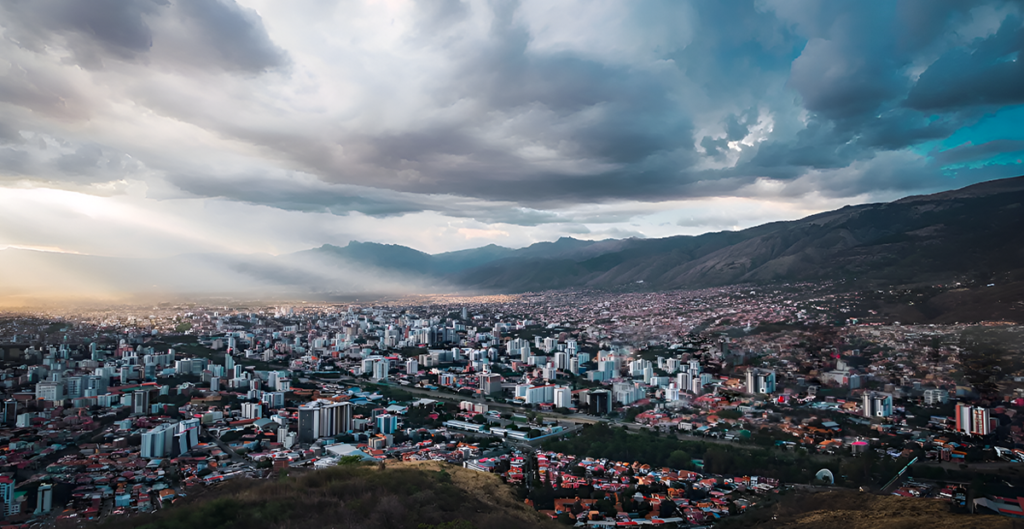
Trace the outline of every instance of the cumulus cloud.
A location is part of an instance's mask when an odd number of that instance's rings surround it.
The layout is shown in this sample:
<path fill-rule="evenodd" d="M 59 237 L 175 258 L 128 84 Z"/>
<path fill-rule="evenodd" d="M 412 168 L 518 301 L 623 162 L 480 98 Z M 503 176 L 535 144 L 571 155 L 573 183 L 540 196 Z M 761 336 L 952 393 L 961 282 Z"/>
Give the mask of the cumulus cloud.
<path fill-rule="evenodd" d="M 741 227 L 755 218 L 698 211 L 699 205 L 724 196 L 766 200 L 859 201 L 944 189 L 1021 171 L 1004 155 L 1020 151 L 1022 138 L 1010 135 L 970 139 L 972 128 L 996 109 L 1024 104 L 1023 15 L 1019 2 L 920 0 L 880 3 L 763 0 L 730 4 L 673 1 L 557 3 L 529 0 L 514 3 L 434 2 L 347 2 L 250 0 L 0 1 L 0 185 L 57 188 L 101 196 L 143 189 L 148 200 L 227 203 L 313 216 L 330 215 L 354 226 L 367 218 L 413 232 L 426 229 L 417 220 L 429 216 L 452 241 L 492 239 L 518 245 L 543 237 L 542 233 L 599 236 L 667 234 L 661 228 Z M 636 220 L 658 216 L 667 203 L 679 212 L 637 229 Z"/>

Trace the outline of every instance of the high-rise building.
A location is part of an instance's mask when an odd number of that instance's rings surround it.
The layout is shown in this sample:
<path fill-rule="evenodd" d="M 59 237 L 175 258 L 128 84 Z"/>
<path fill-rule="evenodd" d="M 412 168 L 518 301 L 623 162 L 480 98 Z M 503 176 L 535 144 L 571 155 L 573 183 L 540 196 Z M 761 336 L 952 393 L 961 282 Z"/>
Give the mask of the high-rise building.
<path fill-rule="evenodd" d="M 664 399 L 667 401 L 674 401 L 679 400 L 680 391 L 679 390 L 675 383 L 670 383 L 666 389 L 664 395 Z"/>
<path fill-rule="evenodd" d="M 242 415 L 243 419 L 259 419 L 263 417 L 263 408 L 260 403 L 246 402 L 242 404 Z"/>
<path fill-rule="evenodd" d="M 946 389 L 929 389 L 924 391 L 924 401 L 926 405 L 944 404 L 948 401 L 949 393 Z"/>
<path fill-rule="evenodd" d="M 14 426 L 16 422 L 18 411 L 18 401 L 12 399 L 4 401 L 3 415 L 2 420 L 4 425 L 10 426 Z"/>
<path fill-rule="evenodd" d="M 960 432 L 969 433 L 972 420 L 972 407 L 962 403 L 958 403 L 955 407 L 955 429 Z"/>
<path fill-rule="evenodd" d="M 132 413 L 138 415 L 147 415 L 150 413 L 149 390 L 138 390 L 133 392 L 132 397 Z"/>
<path fill-rule="evenodd" d="M 44 483 L 37 488 L 37 504 L 35 514 L 44 514 L 50 512 L 52 509 L 52 485 Z"/>
<path fill-rule="evenodd" d="M 985 408 L 969 406 L 962 403 L 957 403 L 955 410 L 955 426 L 957 431 L 972 435 L 979 435 L 983 436 L 991 433 L 991 419 L 989 410 Z"/>
<path fill-rule="evenodd" d="M 543 385 L 541 386 L 526 386 L 523 397 L 525 404 L 533 404 L 554 403 L 554 385 Z"/>
<path fill-rule="evenodd" d="M 200 426 L 200 420 L 195 418 L 180 421 L 177 425 L 175 436 L 177 441 L 178 453 L 183 454 L 188 452 L 199 444 L 198 437 Z"/>
<path fill-rule="evenodd" d="M 985 408 L 976 407 L 972 410 L 971 417 L 971 434 L 982 436 L 989 435 L 991 432 L 991 422 L 989 409 Z"/>
<path fill-rule="evenodd" d="M 754 394 L 770 394 L 774 392 L 776 388 L 776 376 L 773 370 L 754 368 L 750 368 L 746 374 L 746 387 L 747 393 Z"/>
<path fill-rule="evenodd" d="M 174 436 L 177 431 L 177 423 L 164 423 L 142 434 L 140 456 L 149 459 L 166 457 L 170 455 L 172 451 Z"/>
<path fill-rule="evenodd" d="M 515 358 L 518 357 L 522 361 L 526 362 L 530 354 L 530 345 L 527 340 L 520 338 L 514 338 L 507 343 L 507 354 L 511 357 Z"/>
<path fill-rule="evenodd" d="M 36 384 L 36 398 L 41 400 L 50 401 L 60 401 L 65 399 L 65 387 L 63 382 L 45 381 L 47 382 L 40 382 Z"/>
<path fill-rule="evenodd" d="M 14 499 L 15 480 L 7 476 L 0 476 L 0 499 L 2 499 L 3 503 L 4 516 L 7 517 L 20 514 L 20 505 Z"/>
<path fill-rule="evenodd" d="M 862 399 L 862 406 L 865 417 L 888 417 L 892 415 L 893 401 L 892 394 L 872 391 L 864 392 Z"/>
<path fill-rule="evenodd" d="M 554 404 L 556 408 L 572 408 L 572 395 L 571 390 L 567 387 L 556 387 L 554 390 Z"/>
<path fill-rule="evenodd" d="M 638 382 L 626 382 L 613 384 L 613 395 L 614 401 L 624 405 L 628 405 L 644 398 L 646 394 L 645 390 L 642 388 Z"/>
<path fill-rule="evenodd" d="M 283 407 L 285 403 L 284 392 L 280 391 L 276 392 L 263 392 L 260 399 L 267 409 L 274 409 Z"/>
<path fill-rule="evenodd" d="M 298 426 L 299 442 L 306 443 L 311 443 L 320 438 L 327 437 L 332 437 L 351 430 L 352 418 L 351 404 L 347 402 L 337 402 L 322 399 L 304 404 L 299 407 L 299 422 Z"/>
<path fill-rule="evenodd" d="M 372 378 L 379 381 L 387 379 L 390 368 L 390 361 L 382 358 L 375 361 L 373 364 Z"/>
<path fill-rule="evenodd" d="M 610 391 L 603 389 L 590 391 L 586 394 L 588 411 L 593 415 L 604 415 L 610 413 L 612 409 L 612 396 Z"/>
<path fill-rule="evenodd" d="M 378 415 L 375 419 L 377 432 L 385 435 L 393 434 L 397 429 L 398 425 L 397 420 L 397 416 L 389 414 L 384 414 L 382 415 Z"/>
<path fill-rule="evenodd" d="M 414 375 L 418 373 L 419 369 L 418 361 L 415 359 L 410 359 L 406 361 L 405 370 L 408 375 Z"/>
<path fill-rule="evenodd" d="M 65 387 L 66 397 L 70 399 L 78 398 L 83 396 L 84 392 L 83 377 L 79 376 L 71 376 L 66 378 L 65 383 Z"/>
<path fill-rule="evenodd" d="M 500 394 L 502 390 L 501 383 L 501 376 L 497 374 L 481 374 L 479 377 L 481 391 L 487 395 L 491 395 Z"/>

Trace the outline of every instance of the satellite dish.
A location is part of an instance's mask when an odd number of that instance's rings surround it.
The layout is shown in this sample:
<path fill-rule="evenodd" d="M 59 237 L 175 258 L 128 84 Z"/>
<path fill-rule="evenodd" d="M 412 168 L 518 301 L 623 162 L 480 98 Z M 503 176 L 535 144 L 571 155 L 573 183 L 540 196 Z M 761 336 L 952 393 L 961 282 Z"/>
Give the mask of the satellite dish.
<path fill-rule="evenodd" d="M 834 477 L 830 470 L 826 468 L 818 471 L 815 476 L 815 479 L 820 481 L 826 484 L 830 485 L 834 484 Z"/>

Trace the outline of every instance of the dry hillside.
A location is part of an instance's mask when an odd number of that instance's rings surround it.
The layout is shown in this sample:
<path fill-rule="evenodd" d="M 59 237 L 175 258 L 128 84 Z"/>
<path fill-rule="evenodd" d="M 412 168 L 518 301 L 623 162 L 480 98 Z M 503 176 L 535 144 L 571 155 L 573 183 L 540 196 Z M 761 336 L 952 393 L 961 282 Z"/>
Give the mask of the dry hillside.
<path fill-rule="evenodd" d="M 558 527 L 555 523 L 522 504 L 496 476 L 432 462 L 416 464 L 390 464 L 383 471 L 374 465 L 348 464 L 324 470 L 303 472 L 290 477 L 265 480 L 232 480 L 213 488 L 190 491 L 190 497 L 170 508 L 149 515 L 107 520 L 100 526 L 111 529 L 283 529 L 316 527 L 321 528 L 402 529 L 506 529 Z"/>
<path fill-rule="evenodd" d="M 775 529 L 1006 529 L 1012 528 L 1012 520 L 1001 516 L 958 514 L 950 512 L 949 504 L 939 500 L 929 499 L 913 499 L 854 492 L 828 492 L 807 496 L 795 501 L 785 499 L 772 510 L 776 520 L 767 519 L 749 523 L 750 527 L 769 527 Z"/>

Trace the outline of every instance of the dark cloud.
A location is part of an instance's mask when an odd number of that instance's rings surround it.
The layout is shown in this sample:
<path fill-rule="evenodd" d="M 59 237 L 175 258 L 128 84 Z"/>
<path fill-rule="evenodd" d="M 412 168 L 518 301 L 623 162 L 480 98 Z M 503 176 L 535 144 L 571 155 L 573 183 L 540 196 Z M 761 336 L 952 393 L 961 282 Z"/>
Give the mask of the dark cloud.
<path fill-rule="evenodd" d="M 94 0 L 86 2 L 71 0 L 41 0 L 35 1 L 4 0 L 0 5 L 6 14 L 7 22 L 0 22 L 20 44 L 34 50 L 42 51 L 56 35 L 66 38 L 69 49 L 80 64 L 89 67 L 101 67 L 103 55 L 125 60 L 132 60 L 149 51 L 153 42 L 152 30 L 143 16 L 154 14 L 164 2 L 145 0 L 130 1 L 122 0 Z"/>
<path fill-rule="evenodd" d="M 446 0 L 413 3 L 410 26 L 398 8 L 389 26 L 371 28 L 372 39 L 339 8 L 340 20 L 302 19 L 302 6 L 272 26 L 296 52 L 291 55 L 272 40 L 259 13 L 228 0 L 124 1 L 0 0 L 0 20 L 10 45 L 21 48 L 0 80 L 0 103 L 21 111 L 18 131 L 33 131 L 36 117 L 82 121 L 124 103 L 115 98 L 126 94 L 139 109 L 209 137 L 208 148 L 227 151 L 222 165 L 212 153 L 202 163 L 152 155 L 152 141 L 138 137 L 140 148 L 81 137 L 45 160 L 14 149 L 0 157 L 12 171 L 74 181 L 124 178 L 147 166 L 185 193 L 299 211 L 358 212 L 379 218 L 434 210 L 449 216 L 525 226 L 573 222 L 554 213 L 582 203 L 666 200 L 759 193 L 859 196 L 880 190 L 913 190 L 948 184 L 949 175 L 996 174 L 944 166 L 968 161 L 983 163 L 1017 145 L 999 140 L 940 151 L 931 144 L 974 125 L 996 106 L 1024 103 L 1024 30 L 1011 5 L 998 1 L 913 0 L 898 2 L 658 2 L 601 6 L 577 14 L 586 21 L 529 18 L 530 3 L 476 3 Z M 51 44 L 68 49 L 95 87 L 40 67 Z M 21 134 L 0 128 L 0 141 L 17 141 Z M 787 188 L 764 192 L 764 178 Z"/>
<path fill-rule="evenodd" d="M 192 195 L 213 198 L 223 198 L 292 211 L 325 212 L 341 215 L 357 212 L 371 217 L 384 218 L 428 211 L 435 211 L 451 217 L 470 218 L 489 223 L 503 223 L 524 226 L 535 226 L 552 223 L 563 223 L 567 220 L 552 212 L 508 205 L 500 206 L 446 196 L 417 196 L 349 186 L 326 184 L 312 178 L 283 178 L 279 175 L 214 175 L 193 172 L 172 174 L 167 179 L 169 183 Z"/>
<path fill-rule="evenodd" d="M 394 198 L 376 199 L 339 186 L 332 186 L 320 183 L 277 177 L 270 175 L 213 175 L 192 172 L 172 174 L 167 177 L 168 182 L 182 190 L 197 196 L 229 199 L 259 205 L 266 205 L 287 210 L 313 212 L 329 212 L 339 215 L 357 212 L 380 218 L 424 211 L 424 207 L 408 199 Z"/>
<path fill-rule="evenodd" d="M 258 72 L 287 64 L 287 55 L 271 41 L 260 17 L 255 11 L 239 6 L 232 0 L 176 0 L 179 7 L 188 18 L 195 29 L 196 36 L 206 42 L 208 51 L 220 59 L 219 63 L 225 68 L 254 72 Z"/>
<path fill-rule="evenodd" d="M 169 46 L 187 48 L 192 52 L 179 59 L 192 66 L 213 66 L 235 71 L 260 72 L 286 63 L 286 53 L 271 42 L 259 16 L 250 9 L 240 7 L 232 0 L 92 0 L 88 1 L 66 0 L 0 0 L 3 16 L 0 23 L 20 46 L 39 52 L 55 44 L 63 45 L 71 53 L 78 64 L 89 69 L 104 69 L 106 59 L 148 63 L 155 43 L 166 41 Z M 183 22 L 179 25 L 162 24 L 160 19 L 177 16 Z"/>
<path fill-rule="evenodd" d="M 955 164 L 987 159 L 995 155 L 1006 153 L 1024 152 L 1024 140 L 996 140 L 979 144 L 966 144 L 942 151 L 935 151 L 930 154 L 939 164 Z"/>
<path fill-rule="evenodd" d="M 966 48 L 959 47 L 949 50 L 925 70 L 907 96 L 906 103 L 908 107 L 925 111 L 937 111 L 976 106 L 1014 105 L 1024 103 L 1024 57 L 1020 57 L 1024 49 L 1024 29 L 1020 18 L 1010 16 L 1003 23 L 999 31 L 991 37 L 979 40 Z"/>

